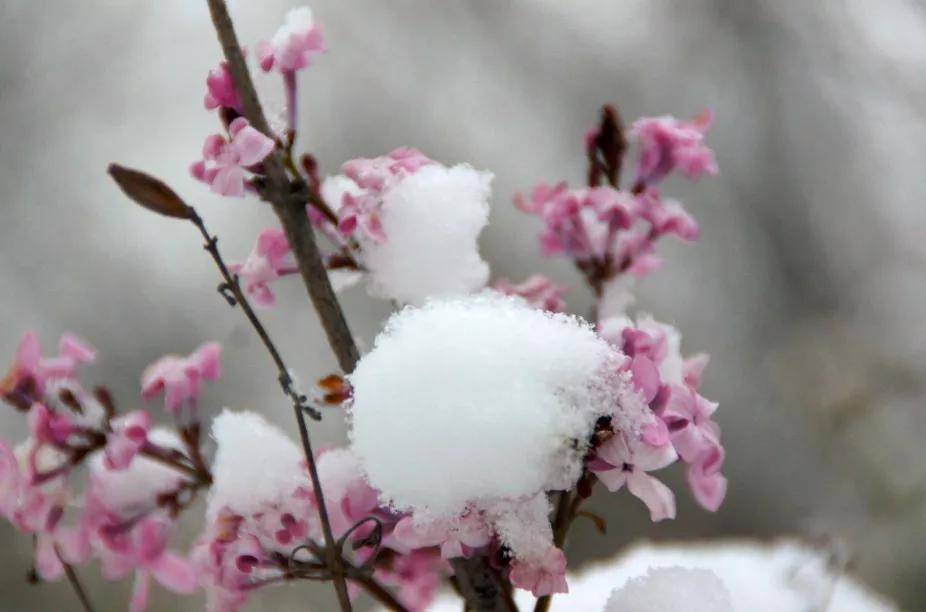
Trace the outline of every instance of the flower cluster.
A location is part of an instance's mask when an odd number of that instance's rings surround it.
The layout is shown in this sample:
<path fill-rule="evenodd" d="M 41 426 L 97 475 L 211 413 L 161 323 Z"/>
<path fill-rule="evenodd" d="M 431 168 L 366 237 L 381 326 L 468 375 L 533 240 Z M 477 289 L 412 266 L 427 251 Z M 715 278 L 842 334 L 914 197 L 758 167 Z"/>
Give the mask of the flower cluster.
<path fill-rule="evenodd" d="M 238 117 L 231 122 L 228 127 L 229 138 L 219 134 L 210 135 L 204 142 L 202 154 L 203 159 L 192 164 L 190 171 L 193 177 L 210 185 L 213 192 L 223 196 L 242 197 L 251 186 L 246 180 L 249 173 L 258 172 L 257 165 L 265 159 L 275 147 L 274 141 L 251 126 L 246 118 Z"/>
<path fill-rule="evenodd" d="M 559 255 L 571 258 L 599 295 L 605 284 L 622 274 L 628 273 L 637 278 L 645 277 L 660 266 L 662 261 L 656 253 L 655 244 L 662 236 L 673 235 L 685 241 L 695 240 L 699 233 L 698 225 L 679 202 L 663 197 L 656 184 L 677 169 L 693 180 L 704 174 L 716 174 L 717 167 L 712 153 L 702 141 L 711 121 L 711 115 L 707 113 L 693 122 L 679 121 L 669 117 L 638 120 L 629 133 L 639 144 L 640 153 L 636 178 L 630 191 L 619 189 L 619 176 L 613 175 L 610 185 L 591 184 L 587 187 L 570 189 L 565 181 L 553 185 L 541 184 L 534 188 L 529 197 L 519 194 L 515 198 L 515 205 L 525 212 L 539 216 L 545 224 L 540 237 L 541 252 L 546 256 Z M 597 131 L 593 131 L 586 141 L 589 147 L 595 147 Z"/>
<path fill-rule="evenodd" d="M 483 288 L 488 278 L 488 266 L 480 256 L 477 243 L 478 235 L 487 222 L 490 173 L 477 171 L 463 164 L 447 168 L 414 149 L 400 148 L 380 157 L 350 160 L 342 165 L 342 174 L 329 177 L 321 183 L 317 195 L 326 205 L 331 217 L 322 213 L 317 206 L 309 204 L 306 209 L 313 226 L 326 236 L 335 249 L 325 257 L 331 280 L 338 288 L 349 286 L 365 272 L 371 294 L 405 303 L 421 303 L 430 297 L 471 292 Z M 269 282 L 294 271 L 289 247 L 280 229 L 268 229 L 261 234 L 256 247 L 246 262 L 234 267 L 249 294 L 259 305 L 270 306 L 275 302 Z"/>
<path fill-rule="evenodd" d="M 197 588 L 196 574 L 188 560 L 167 548 L 177 515 L 191 502 L 193 493 L 207 482 L 208 471 L 199 462 L 195 425 L 187 424 L 176 433 L 153 426 L 151 414 L 140 410 L 117 416 L 110 394 L 103 387 L 88 391 L 80 379 L 78 366 L 95 361 L 96 350 L 69 333 L 62 336 L 57 357 L 43 357 L 36 335 L 28 332 L 20 342 L 11 371 L 2 383 L 3 400 L 27 414 L 29 437 L 12 449 L 0 440 L 0 513 L 18 529 L 35 537 L 35 570 L 42 580 L 57 580 L 63 576 L 65 564 L 82 564 L 99 559 L 104 577 L 116 581 L 135 573 L 131 610 L 145 610 L 149 596 L 151 577 L 174 592 L 188 594 Z M 215 380 L 220 370 L 218 345 L 206 344 L 189 358 L 165 357 L 146 371 L 144 395 L 151 397 L 164 391 L 169 411 L 197 398 L 201 379 Z M 86 467 L 87 478 L 79 478 L 77 470 Z"/>
<path fill-rule="evenodd" d="M 627 371 L 639 396 L 656 417 L 652 425 L 635 436 L 625 431 L 598 433 L 601 442 L 588 462 L 589 468 L 609 490 L 616 491 L 626 484 L 630 492 L 646 503 L 654 521 L 675 517 L 674 495 L 667 487 L 646 473 L 665 467 L 680 458 L 687 466 L 687 480 L 697 502 L 707 510 L 717 511 L 726 493 L 726 480 L 721 472 L 725 455 L 717 423 L 710 418 L 718 406 L 697 393 L 708 358 L 703 353 L 684 360 L 680 351 L 680 333 L 674 328 L 643 315 L 634 322 L 625 317 L 608 318 L 599 324 L 599 333 L 628 356 L 623 368 Z"/>

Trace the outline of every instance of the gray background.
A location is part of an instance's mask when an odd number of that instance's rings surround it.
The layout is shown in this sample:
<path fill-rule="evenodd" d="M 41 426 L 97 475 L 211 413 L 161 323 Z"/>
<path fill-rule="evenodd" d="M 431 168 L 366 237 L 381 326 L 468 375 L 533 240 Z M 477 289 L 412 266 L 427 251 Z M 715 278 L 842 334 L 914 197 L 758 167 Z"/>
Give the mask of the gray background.
<path fill-rule="evenodd" d="M 568 547 L 573 562 L 607 556 L 632 538 L 795 534 L 843 539 L 852 553 L 852 569 L 912 609 L 925 605 L 923 533 L 926 462 L 923 450 L 926 344 L 926 188 L 922 177 L 926 154 L 926 7 L 914 1 L 695 0 L 451 2 L 314 0 L 332 51 L 301 78 L 301 141 L 332 172 L 344 160 L 410 144 L 445 162 L 467 161 L 497 173 L 491 223 L 481 238 L 495 276 L 519 279 L 538 270 L 572 286 L 570 307 L 585 313 L 591 301 L 567 261 L 539 259 L 535 238 L 539 224 L 511 207 L 511 194 L 543 180 L 583 180 L 582 136 L 603 101 L 619 103 L 626 119 L 668 113 L 689 117 L 711 105 L 719 118 L 708 140 L 717 152 L 722 175 L 694 186 L 678 182 L 667 186 L 702 221 L 703 239 L 696 245 L 664 244 L 668 266 L 640 287 L 640 305 L 683 329 L 686 350 L 712 352 L 705 393 L 716 400 L 728 450 L 729 497 L 719 514 L 706 515 L 680 494 L 679 520 L 654 527 L 629 496 L 599 496 L 592 508 L 611 519 L 607 537 L 580 523 Z M 244 320 L 215 295 L 216 275 L 193 230 L 130 206 L 103 174 L 110 160 L 147 168 L 195 202 L 232 260 L 242 258 L 273 215 L 256 201 L 219 200 L 185 172 L 216 123 L 202 107 L 205 74 L 220 58 L 204 3 L 194 0 L 125 1 L 0 1 L 0 151 L 1 245 L 0 354 L 10 356 L 23 330 L 39 329 L 49 350 L 63 330 L 72 329 L 92 341 L 103 355 L 91 378 L 112 386 L 124 410 L 137 405 L 137 378 L 145 365 L 164 352 L 187 352 L 207 338 L 226 344 L 225 379 L 209 389 L 203 405 L 258 410 L 293 431 L 268 360 Z M 333 370 L 334 362 L 296 280 L 280 285 L 283 306 L 265 316 L 287 359 L 307 381 Z M 0 605 L 9 610 L 75 608 L 66 585 L 26 586 L 30 540 L 3 524 L 0 558 Z M 293 1 L 239 0 L 230 3 L 242 40 L 252 44 L 272 33 Z M 345 297 L 345 308 L 357 334 L 369 342 L 390 307 L 355 290 Z M 304 609 L 308 596 L 325 610 L 333 604 L 327 589 L 301 584 L 256 598 L 284 609 Z M 128 587 L 102 583 L 83 570 L 93 596 L 106 610 L 123 608 Z M 277 78 L 261 77 L 258 82 L 270 110 L 283 108 Z M 318 441 L 339 442 L 345 429 L 334 416 L 315 429 Z M 200 609 L 198 600 L 181 601 L 157 590 L 155 609 Z M 4 438 L 19 439 L 25 430 L 20 419 L 6 412 L 0 419 Z M 201 524 L 194 511 L 189 532 Z"/>

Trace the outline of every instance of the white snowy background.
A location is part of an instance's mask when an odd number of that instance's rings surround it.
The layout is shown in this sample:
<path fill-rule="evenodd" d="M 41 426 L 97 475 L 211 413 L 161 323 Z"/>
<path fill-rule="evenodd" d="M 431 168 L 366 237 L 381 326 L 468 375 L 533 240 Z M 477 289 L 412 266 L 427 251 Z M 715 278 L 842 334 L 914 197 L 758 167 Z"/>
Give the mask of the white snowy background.
<path fill-rule="evenodd" d="M 459 2 L 315 0 L 312 4 L 332 50 L 301 78 L 301 145 L 319 156 L 324 171 L 335 172 L 342 161 L 411 144 L 446 164 L 466 161 L 496 173 L 491 221 L 480 242 L 494 275 L 518 279 L 538 270 L 572 286 L 570 308 L 586 313 L 591 301 L 568 262 L 538 258 L 536 220 L 513 210 L 511 195 L 539 181 L 583 178 L 582 135 L 603 102 L 617 102 L 626 118 L 669 113 L 688 117 L 711 105 L 719 118 L 708 140 L 717 152 L 722 175 L 697 185 L 671 185 L 703 225 L 698 245 L 664 245 L 669 265 L 641 285 L 641 305 L 683 330 L 686 350 L 713 353 L 704 394 L 720 402 L 730 481 L 728 500 L 718 515 L 703 514 L 682 493 L 677 521 L 650 526 L 644 508 L 626 495 L 601 495 L 590 507 L 611 520 L 607 537 L 579 523 L 567 548 L 573 564 L 604 558 L 634 539 L 783 534 L 843 538 L 850 552 L 852 570 L 911 609 L 926 605 L 922 527 L 926 514 L 926 464 L 919 439 L 926 427 L 926 180 L 926 97 L 926 6 L 909 0 L 690 0 Z M 255 409 L 292 432 L 291 413 L 280 395 L 271 366 L 246 322 L 214 293 L 217 277 L 192 228 L 156 218 L 128 204 L 104 174 L 110 160 L 138 166 L 161 176 L 200 208 L 229 259 L 242 259 L 273 215 L 254 201 L 220 201 L 186 174 L 216 119 L 202 108 L 205 74 L 220 58 L 204 2 L 193 0 L 1 0 L 0 5 L 0 318 L 0 355 L 10 356 L 22 331 L 33 327 L 49 347 L 69 328 L 95 343 L 103 356 L 91 377 L 112 387 L 124 410 L 136 405 L 142 367 L 165 352 L 186 353 L 208 338 L 226 345 L 224 380 L 210 387 L 203 406 Z M 303 289 L 295 280 L 280 285 L 283 306 L 265 316 L 291 366 L 308 382 L 335 367 Z M 65 585 L 33 587 L 25 583 L 30 541 L 3 524 L 0 579 L 1 609 L 69 609 L 74 603 Z M 291 0 L 236 0 L 230 3 L 242 40 L 252 44 L 275 30 Z M 355 290 L 344 298 L 348 316 L 358 336 L 370 340 L 391 306 Z M 332 603 L 326 586 L 301 585 L 255 598 L 278 609 L 305 609 L 306 601 Z M 107 585 L 83 569 L 93 597 L 106 609 L 123 607 L 129 586 Z M 345 430 L 336 414 L 314 429 L 318 442 L 340 442 Z M 197 610 L 199 600 L 177 600 L 157 591 L 155 609 Z M 276 78 L 259 79 L 269 109 L 283 108 Z M 23 435 L 22 419 L 7 412 L 0 417 L 4 438 Z"/>

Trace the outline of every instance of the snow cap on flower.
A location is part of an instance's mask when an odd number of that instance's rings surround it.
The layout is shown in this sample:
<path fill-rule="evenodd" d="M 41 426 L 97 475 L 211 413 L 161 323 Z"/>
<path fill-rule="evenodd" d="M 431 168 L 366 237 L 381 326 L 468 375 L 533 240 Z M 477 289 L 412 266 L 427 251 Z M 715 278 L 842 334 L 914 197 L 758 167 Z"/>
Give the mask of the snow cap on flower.
<path fill-rule="evenodd" d="M 207 520 L 213 521 L 221 509 L 229 509 L 238 514 L 245 515 L 255 512 L 264 504 L 278 502 L 289 496 L 298 488 L 307 484 L 307 477 L 302 465 L 304 461 L 300 449 L 290 437 L 255 412 L 236 412 L 226 409 L 212 423 L 212 435 L 218 445 L 212 469 L 213 477 L 207 508 Z"/>
<path fill-rule="evenodd" d="M 691 569 L 679 567 L 649 568 L 646 575 L 628 580 L 624 586 L 614 589 L 605 607 L 603 612 L 623 612 L 629 610 L 636 612 L 662 612 L 672 610 L 684 610 L 688 612 L 733 612 L 733 608 L 728 590 L 722 580 L 712 571 L 705 569 Z M 768 605 L 774 608 L 774 602 L 768 601 Z"/>
<path fill-rule="evenodd" d="M 205 140 L 202 152 L 203 159 L 192 164 L 190 168 L 191 175 L 198 180 L 210 184 L 212 191 L 222 196 L 241 197 L 245 195 L 247 174 L 250 168 L 263 161 L 275 147 L 274 141 L 250 125 L 245 117 L 237 117 L 229 126 L 230 141 L 220 134 L 213 134 Z"/>
<path fill-rule="evenodd" d="M 421 308 L 409 307 L 393 316 L 375 342 L 374 349 L 361 360 L 350 379 L 354 391 L 351 418 L 351 445 L 374 487 L 399 510 L 414 510 L 420 518 L 457 516 L 472 504 L 488 507 L 498 500 L 532 496 L 543 490 L 570 488 L 579 476 L 584 445 L 597 419 L 607 414 L 631 431 L 643 415 L 618 405 L 627 380 L 615 372 L 623 358 L 579 318 L 535 310 L 521 300 L 490 293 L 431 301 Z"/>
<path fill-rule="evenodd" d="M 488 280 L 488 265 L 479 255 L 477 239 L 488 220 L 491 173 L 460 164 L 449 168 L 430 160 L 417 150 L 404 148 L 396 150 L 382 157 L 349 161 L 341 167 L 346 177 L 329 177 L 323 187 L 326 200 L 338 212 L 340 233 L 359 240 L 362 262 L 369 273 L 369 287 L 371 294 L 403 303 L 420 304 L 430 297 L 469 293 L 483 288 Z"/>
<path fill-rule="evenodd" d="M 214 341 L 203 344 L 188 356 L 167 355 L 154 362 L 146 368 L 141 377 L 141 395 L 147 401 L 164 392 L 165 409 L 176 415 L 185 406 L 195 406 L 201 393 L 201 384 L 203 380 L 215 381 L 221 376 L 221 346 Z"/>
<path fill-rule="evenodd" d="M 309 66 L 313 57 L 324 52 L 326 48 L 322 30 L 314 21 L 311 9 L 307 6 L 292 9 L 286 14 L 284 22 L 270 40 L 259 43 L 257 47 L 257 56 L 261 67 L 266 73 L 274 69 L 280 72 L 293 72 Z"/>

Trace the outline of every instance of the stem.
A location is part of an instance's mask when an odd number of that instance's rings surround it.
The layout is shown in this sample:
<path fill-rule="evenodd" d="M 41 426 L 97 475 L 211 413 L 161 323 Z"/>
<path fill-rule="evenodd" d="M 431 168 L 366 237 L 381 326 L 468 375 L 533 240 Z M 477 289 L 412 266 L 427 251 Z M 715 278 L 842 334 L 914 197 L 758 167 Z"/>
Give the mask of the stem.
<path fill-rule="evenodd" d="M 283 151 L 275 149 L 263 162 L 266 173 L 266 186 L 262 191 L 262 197 L 271 203 L 280 220 L 300 269 L 301 276 L 340 366 L 345 373 L 351 373 L 359 359 L 359 353 L 323 264 L 305 208 L 306 193 L 311 194 L 311 190 L 298 174 L 291 179 L 286 174 Z M 237 89 L 242 98 L 245 116 L 253 126 L 269 137 L 274 138 L 262 110 L 224 0 L 207 0 L 212 20 Z M 514 609 L 504 597 L 504 589 L 499 588 L 500 578 L 489 568 L 487 559 L 480 558 L 472 562 L 458 563 L 461 587 L 470 606 L 478 610 L 510 610 Z M 329 523 L 323 520 L 326 543 L 326 550 L 342 610 L 351 610 L 340 553 L 334 549 Z M 297 418 L 304 441 L 309 440 L 301 413 L 297 410 Z M 320 515 L 326 512 L 320 488 L 316 486 Z M 307 455 L 310 472 L 315 478 L 313 456 Z"/>
<path fill-rule="evenodd" d="M 407 612 L 407 608 L 400 603 L 390 591 L 385 588 L 370 576 L 365 575 L 352 578 L 352 580 L 360 586 L 369 594 L 386 608 L 398 612 Z"/>
<path fill-rule="evenodd" d="M 297 128 L 297 89 L 296 72 L 292 70 L 283 71 L 283 77 L 287 103 L 287 110 L 288 126 L 294 140 Z"/>
<path fill-rule="evenodd" d="M 451 560 L 459 588 L 464 597 L 468 609 L 481 612 L 510 612 L 518 610 L 510 598 L 506 596 L 505 589 L 500 576 L 489 564 L 486 556 L 467 558 L 462 557 Z"/>
<path fill-rule="evenodd" d="M 304 415 L 305 399 L 294 389 L 289 371 L 278 350 L 241 289 L 238 279 L 230 273 L 218 249 L 218 240 L 208 232 L 204 222 L 197 212 L 191 208 L 191 220 L 201 233 L 205 242 L 205 248 L 211 255 L 225 282 L 221 287 L 231 292 L 234 301 L 242 310 L 262 341 L 278 369 L 279 379 L 285 393 L 290 397 L 315 496 L 318 503 L 318 512 L 326 544 L 325 551 L 327 563 L 332 574 L 341 609 L 349 612 L 351 607 L 344 576 L 344 570 L 340 551 L 336 548 L 328 514 Z"/>
<path fill-rule="evenodd" d="M 209 485 L 212 483 L 212 476 L 209 471 L 194 467 L 178 461 L 170 452 L 146 442 L 145 446 L 140 449 L 139 454 L 145 457 L 190 476 L 196 484 Z"/>
<path fill-rule="evenodd" d="M 297 176 L 291 179 L 287 175 L 284 163 L 284 152 L 277 148 L 263 161 L 267 182 L 261 196 L 271 203 L 279 218 L 298 263 L 303 280 L 342 371 L 350 373 L 359 359 L 359 353 L 338 302 L 320 256 L 305 208 L 306 196 L 310 191 L 304 180 Z M 214 25 L 239 94 L 242 98 L 245 116 L 253 126 L 271 138 L 275 137 L 265 118 L 239 44 L 224 0 L 207 0 Z"/>
<path fill-rule="evenodd" d="M 85 612 L 96 612 L 85 590 L 82 585 L 76 572 L 71 565 L 65 562 L 56 546 L 55 553 L 62 565 L 66 576 L 69 582 L 81 604 Z"/>

